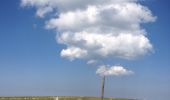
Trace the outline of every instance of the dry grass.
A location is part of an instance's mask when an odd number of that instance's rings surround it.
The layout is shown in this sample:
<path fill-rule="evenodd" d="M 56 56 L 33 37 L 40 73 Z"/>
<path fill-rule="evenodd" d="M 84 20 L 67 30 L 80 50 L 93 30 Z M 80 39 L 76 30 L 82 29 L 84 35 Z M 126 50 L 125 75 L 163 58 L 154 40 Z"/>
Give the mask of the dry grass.
<path fill-rule="evenodd" d="M 94 97 L 77 97 L 63 96 L 55 97 L 57 96 L 43 96 L 45 97 L 38 96 L 34 96 L 32 97 L 0 97 L 0 100 L 102 100 L 100 98 Z M 108 98 L 104 98 L 104 100 L 134 100 L 132 99 L 120 99 L 116 98 L 118 99 Z"/>

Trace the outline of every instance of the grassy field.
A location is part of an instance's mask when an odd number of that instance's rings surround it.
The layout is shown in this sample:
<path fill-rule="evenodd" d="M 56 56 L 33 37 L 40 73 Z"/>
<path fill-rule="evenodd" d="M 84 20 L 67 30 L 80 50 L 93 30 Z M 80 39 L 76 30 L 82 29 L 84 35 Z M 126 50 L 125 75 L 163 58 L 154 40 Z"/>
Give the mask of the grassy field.
<path fill-rule="evenodd" d="M 0 97 L 0 100 L 102 100 L 100 98 L 94 97 L 67 97 L 61 96 L 63 97 L 51 96 L 38 97 L 37 95 L 37 97 L 35 96 L 33 97 Z M 133 99 L 120 99 L 116 98 L 118 99 L 114 98 L 116 99 L 110 98 L 106 98 L 103 100 L 135 100 Z"/>

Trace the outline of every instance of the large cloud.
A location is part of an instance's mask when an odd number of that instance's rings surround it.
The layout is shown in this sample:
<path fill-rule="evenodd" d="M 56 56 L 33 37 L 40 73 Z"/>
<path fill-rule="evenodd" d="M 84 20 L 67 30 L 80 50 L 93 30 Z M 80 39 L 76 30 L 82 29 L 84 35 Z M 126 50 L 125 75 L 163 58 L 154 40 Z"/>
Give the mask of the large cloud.
<path fill-rule="evenodd" d="M 106 5 L 110 3 L 120 3 L 136 1 L 137 0 L 21 0 L 21 5 L 24 6 L 30 6 L 35 7 L 37 8 L 37 12 L 42 11 L 43 8 L 45 11 L 46 12 L 42 14 L 45 15 L 50 12 L 52 12 L 52 11 L 57 9 L 60 12 L 66 12 L 71 10 L 82 9 L 86 8 L 89 5 L 97 5 L 106 4 Z M 49 8 L 54 10 L 50 11 L 52 10 L 47 10 L 45 9 L 50 9 Z M 40 13 L 40 17 L 42 17 L 41 15 Z M 39 16 L 38 12 L 37 15 Z"/>
<path fill-rule="evenodd" d="M 143 55 L 153 48 L 151 44 L 150 44 L 148 39 L 143 35 L 134 35 L 129 33 L 123 34 L 123 33 L 116 35 L 111 34 L 113 33 L 103 33 L 103 34 L 84 32 L 72 33 L 66 32 L 61 35 L 58 40 L 59 43 L 62 43 L 68 46 L 67 48 L 62 50 L 61 52 L 61 56 L 64 57 L 66 57 L 72 60 L 76 58 L 94 59 L 99 58 L 106 58 L 112 56 L 128 59 L 130 59 Z"/>
<path fill-rule="evenodd" d="M 104 58 L 115 57 L 126 59 L 134 59 L 137 57 L 144 55 L 153 50 L 152 45 L 146 35 L 147 32 L 141 27 L 141 23 L 153 22 L 157 18 L 153 16 L 150 10 L 146 7 L 139 4 L 137 0 L 21 0 L 21 6 L 31 6 L 36 8 L 37 10 L 36 14 L 40 17 L 46 17 L 44 16 L 51 12 L 54 16 L 50 18 L 50 19 L 46 21 L 46 29 L 53 29 L 57 30 L 58 35 L 57 36 L 57 43 L 63 44 L 67 46 L 67 48 L 64 48 L 61 52 L 61 56 L 67 58 L 71 60 L 78 59 L 84 59 L 89 62 L 96 61 L 96 59 Z"/>

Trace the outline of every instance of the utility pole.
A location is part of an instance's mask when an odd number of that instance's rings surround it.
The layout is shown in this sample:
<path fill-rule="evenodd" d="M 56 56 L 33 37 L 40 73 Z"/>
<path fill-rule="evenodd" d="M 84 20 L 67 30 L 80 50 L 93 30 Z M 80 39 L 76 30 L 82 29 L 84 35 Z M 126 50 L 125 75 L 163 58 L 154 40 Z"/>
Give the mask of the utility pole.
<path fill-rule="evenodd" d="M 102 87 L 101 100 L 105 99 L 104 98 L 104 92 L 105 80 L 105 74 L 102 79 Z"/>

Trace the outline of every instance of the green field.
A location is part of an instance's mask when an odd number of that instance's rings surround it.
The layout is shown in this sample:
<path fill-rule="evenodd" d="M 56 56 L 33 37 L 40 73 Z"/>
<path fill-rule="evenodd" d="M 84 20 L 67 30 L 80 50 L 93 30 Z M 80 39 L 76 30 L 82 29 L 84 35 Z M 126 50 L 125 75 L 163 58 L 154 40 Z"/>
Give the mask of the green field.
<path fill-rule="evenodd" d="M 74 97 L 60 96 L 59 97 L 55 96 L 46 96 L 42 97 L 38 96 L 34 96 L 32 97 L 0 97 L 0 100 L 102 100 L 100 98 L 94 97 Z M 122 99 L 114 98 L 116 99 L 110 98 L 104 98 L 104 100 L 136 100 L 134 99 Z"/>

